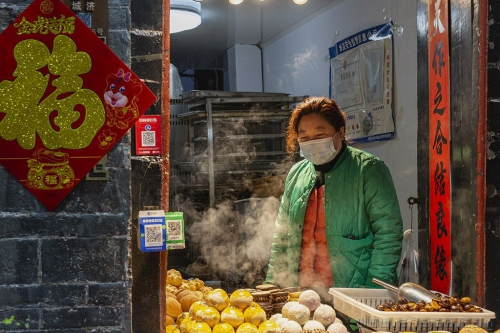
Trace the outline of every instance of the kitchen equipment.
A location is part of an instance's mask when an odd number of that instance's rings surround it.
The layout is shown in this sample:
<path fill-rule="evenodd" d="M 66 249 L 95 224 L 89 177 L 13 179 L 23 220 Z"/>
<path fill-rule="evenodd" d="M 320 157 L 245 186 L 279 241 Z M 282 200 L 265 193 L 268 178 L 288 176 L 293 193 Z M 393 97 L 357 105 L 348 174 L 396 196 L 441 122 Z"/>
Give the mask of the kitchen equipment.
<path fill-rule="evenodd" d="M 172 166 L 184 178 L 179 182 L 185 195 L 188 190 L 192 190 L 208 201 L 208 207 L 214 208 L 218 204 L 227 200 L 237 200 L 251 197 L 253 188 L 250 184 L 251 179 L 278 176 L 287 173 L 290 167 L 288 155 L 286 151 L 286 127 L 292 110 L 296 104 L 301 102 L 308 96 L 289 96 L 289 94 L 276 93 L 239 92 L 191 90 L 180 95 L 186 108 L 184 112 L 177 115 L 177 121 L 189 124 L 184 132 L 189 135 L 184 144 L 184 159 L 173 161 Z M 254 190 L 262 194 L 263 186 Z M 194 198 L 190 192 L 189 197 Z"/>
<path fill-rule="evenodd" d="M 437 298 L 435 294 L 423 287 L 417 284 L 411 282 L 407 282 L 398 287 L 394 286 L 383 281 L 375 278 L 373 278 L 372 281 L 377 284 L 383 287 L 392 292 L 396 293 L 396 300 L 399 301 L 405 299 L 409 301 L 417 302 L 422 300 L 426 303 L 431 302 L 433 298 Z"/>
<path fill-rule="evenodd" d="M 260 218 L 265 212 L 260 206 L 239 214 L 233 208 L 239 204 L 251 204 L 249 199 L 273 197 L 279 205 L 277 198 L 281 195 L 285 175 L 295 162 L 295 156 L 290 157 L 286 150 L 286 127 L 295 104 L 302 102 L 307 96 L 291 96 L 281 93 L 244 92 L 193 90 L 180 94 L 181 100 L 171 101 L 170 136 L 171 147 L 170 162 L 170 207 L 185 212 L 190 219 L 185 229 L 189 230 L 184 257 L 192 261 L 200 256 L 205 258 L 212 274 L 211 279 L 220 280 L 223 285 L 230 288 L 243 287 L 259 284 L 264 280 L 267 263 L 263 258 L 270 253 L 266 246 L 248 240 L 261 238 L 263 233 L 267 237 L 272 237 L 272 232 L 263 231 L 257 228 L 258 224 L 266 219 Z M 205 246 L 215 243 L 219 246 Z M 181 267 L 189 266 L 183 262 Z M 270 219 L 272 226 L 275 218 Z M 277 207 L 271 211 L 277 212 Z M 217 259 L 225 256 L 223 260 Z"/>

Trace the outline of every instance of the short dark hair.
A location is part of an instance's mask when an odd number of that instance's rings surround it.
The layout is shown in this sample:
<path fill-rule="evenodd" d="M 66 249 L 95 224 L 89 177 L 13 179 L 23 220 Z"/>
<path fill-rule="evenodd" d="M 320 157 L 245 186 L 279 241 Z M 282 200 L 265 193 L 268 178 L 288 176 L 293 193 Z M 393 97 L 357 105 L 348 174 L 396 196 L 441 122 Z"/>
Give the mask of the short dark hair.
<path fill-rule="evenodd" d="M 339 131 L 342 127 L 346 128 L 345 114 L 334 100 L 323 97 L 310 97 L 299 104 L 292 112 L 287 129 L 286 138 L 286 150 L 290 153 L 296 153 L 298 150 L 298 126 L 300 121 L 303 116 L 313 114 L 317 114 L 323 117 L 329 124 L 333 126 L 336 131 Z"/>

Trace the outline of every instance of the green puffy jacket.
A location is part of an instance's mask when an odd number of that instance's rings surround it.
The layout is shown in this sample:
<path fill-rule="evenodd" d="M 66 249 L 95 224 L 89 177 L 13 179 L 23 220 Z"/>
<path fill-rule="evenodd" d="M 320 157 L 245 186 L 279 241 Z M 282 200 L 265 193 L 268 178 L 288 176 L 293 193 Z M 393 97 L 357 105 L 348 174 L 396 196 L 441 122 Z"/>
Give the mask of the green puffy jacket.
<path fill-rule="evenodd" d="M 400 258 L 402 245 L 402 219 L 398 201 L 392 178 L 388 169 L 382 160 L 364 151 L 345 145 L 341 155 L 331 171 L 325 174 L 325 204 L 326 234 L 333 277 L 335 287 L 364 287 L 374 288 L 379 287 L 372 282 L 373 276 L 392 284 L 396 284 L 396 269 Z M 298 276 L 304 219 L 310 193 L 315 185 L 317 175 L 313 164 L 305 159 L 292 167 L 287 177 L 284 192 L 276 221 L 266 282 L 283 286 L 298 286 Z"/>

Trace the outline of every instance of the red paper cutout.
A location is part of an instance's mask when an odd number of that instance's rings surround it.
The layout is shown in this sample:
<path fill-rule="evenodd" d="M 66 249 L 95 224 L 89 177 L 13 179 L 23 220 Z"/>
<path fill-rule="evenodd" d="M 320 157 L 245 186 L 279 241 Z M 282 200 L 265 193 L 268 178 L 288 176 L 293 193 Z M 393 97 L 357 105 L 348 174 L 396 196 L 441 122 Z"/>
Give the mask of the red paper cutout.
<path fill-rule="evenodd" d="M 127 132 L 157 98 L 138 77 L 60 0 L 35 0 L 0 35 L 0 163 L 50 210 L 54 209 L 101 159 Z"/>

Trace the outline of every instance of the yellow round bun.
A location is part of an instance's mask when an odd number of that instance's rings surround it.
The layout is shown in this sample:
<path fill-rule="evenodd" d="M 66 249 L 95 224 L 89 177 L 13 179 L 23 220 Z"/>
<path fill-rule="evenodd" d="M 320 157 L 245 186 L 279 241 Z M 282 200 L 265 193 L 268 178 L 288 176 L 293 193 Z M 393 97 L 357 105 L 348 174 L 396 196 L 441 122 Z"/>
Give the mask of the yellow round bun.
<path fill-rule="evenodd" d="M 244 311 L 244 318 L 245 322 L 251 323 L 257 327 L 267 318 L 266 313 L 266 312 L 257 304 L 247 307 Z"/>
<path fill-rule="evenodd" d="M 188 312 L 184 312 L 182 313 L 176 318 L 175 323 L 178 327 L 179 327 L 181 323 L 185 318 L 189 316 L 189 313 Z"/>
<path fill-rule="evenodd" d="M 188 333 L 212 333 L 212 329 L 211 328 L 208 324 L 204 322 L 199 322 L 195 321 L 188 324 Z"/>
<path fill-rule="evenodd" d="M 220 322 L 221 317 L 219 312 L 216 308 L 208 306 L 204 308 L 203 308 L 201 316 L 202 316 L 202 320 L 207 323 L 210 327 L 213 327 Z"/>
<path fill-rule="evenodd" d="M 174 324 L 175 325 L 168 325 L 166 328 L 166 333 L 180 333 L 180 329 Z"/>
<path fill-rule="evenodd" d="M 210 291 L 205 295 L 205 299 L 208 305 L 212 306 L 219 310 L 220 312 L 224 310 L 229 304 L 229 297 L 226 291 L 222 289 L 218 288 Z"/>
<path fill-rule="evenodd" d="M 253 297 L 249 291 L 244 289 L 238 289 L 231 293 L 229 300 L 230 301 L 230 305 L 237 307 L 241 309 L 245 309 L 246 307 L 250 306 L 253 301 Z"/>
<path fill-rule="evenodd" d="M 181 332 L 181 333 L 185 333 L 189 330 L 187 330 L 188 324 L 192 322 L 193 320 L 193 318 L 189 315 L 182 319 L 180 324 L 178 325 Z"/>
<path fill-rule="evenodd" d="M 204 307 L 208 306 L 205 301 L 201 300 L 197 301 L 195 301 L 195 302 L 191 304 L 189 311 L 188 311 L 191 318 L 192 316 L 193 320 L 198 320 L 198 318 L 196 314 Z"/>
<path fill-rule="evenodd" d="M 258 328 L 254 325 L 250 323 L 246 322 L 242 324 L 237 328 L 236 333 L 259 333 Z"/>
<path fill-rule="evenodd" d="M 241 325 L 244 321 L 244 316 L 242 310 L 236 307 L 232 306 L 229 306 L 221 312 L 221 322 L 230 324 L 234 328 L 236 328 Z"/>
<path fill-rule="evenodd" d="M 259 333 L 275 333 L 279 332 L 280 328 L 276 322 L 274 321 L 267 320 L 263 322 L 258 326 Z"/>
<path fill-rule="evenodd" d="M 235 333 L 233 326 L 228 323 L 218 323 L 212 328 L 213 333 Z"/>

